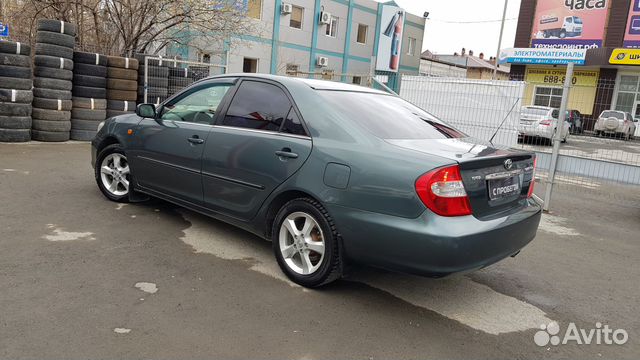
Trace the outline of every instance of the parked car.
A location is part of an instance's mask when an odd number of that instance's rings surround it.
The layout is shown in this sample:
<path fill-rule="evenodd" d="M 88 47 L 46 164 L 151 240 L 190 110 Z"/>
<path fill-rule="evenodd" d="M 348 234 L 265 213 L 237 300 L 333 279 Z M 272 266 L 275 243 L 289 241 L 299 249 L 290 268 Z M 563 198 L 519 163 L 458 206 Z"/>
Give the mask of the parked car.
<path fill-rule="evenodd" d="M 636 129 L 636 123 L 639 121 L 633 117 L 630 113 L 616 110 L 605 110 L 600 115 L 595 123 L 594 130 L 597 136 L 620 136 L 626 140 L 633 139 Z"/>
<path fill-rule="evenodd" d="M 542 138 L 551 141 L 555 135 L 558 128 L 558 122 L 559 110 L 554 108 L 543 106 L 525 106 L 521 111 L 519 124 L 517 128 L 520 138 L 529 137 Z M 570 125 L 566 118 L 560 131 L 561 131 L 560 137 L 562 142 L 565 143 L 568 137 Z"/>
<path fill-rule="evenodd" d="M 581 134 L 584 132 L 583 125 L 583 121 L 581 113 L 577 110 L 567 110 L 566 118 L 569 124 L 569 134 Z"/>
<path fill-rule="evenodd" d="M 482 268 L 517 253 L 535 237 L 541 214 L 540 206 L 532 199 L 535 159 L 534 153 L 500 148 L 469 137 L 400 97 L 365 87 L 316 80 L 252 74 L 216 76 L 197 82 L 159 105 L 139 104 L 136 113 L 106 119 L 93 141 L 91 155 L 98 187 L 108 199 L 120 202 L 144 200 L 147 196 L 157 197 L 232 224 L 272 241 L 277 263 L 288 277 L 302 286 L 315 287 L 340 278 L 347 260 L 384 268 L 430 276 L 440 276 Z"/>

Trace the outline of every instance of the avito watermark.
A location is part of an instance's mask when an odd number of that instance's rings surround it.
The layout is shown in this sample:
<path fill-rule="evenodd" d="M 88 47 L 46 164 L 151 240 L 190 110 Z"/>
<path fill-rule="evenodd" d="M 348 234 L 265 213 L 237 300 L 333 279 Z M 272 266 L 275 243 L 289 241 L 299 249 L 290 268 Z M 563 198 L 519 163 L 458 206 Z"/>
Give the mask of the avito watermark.
<path fill-rule="evenodd" d="M 563 345 L 572 343 L 580 345 L 585 344 L 595 344 L 599 345 L 604 344 L 609 345 L 613 344 L 622 345 L 626 343 L 628 339 L 628 334 L 626 330 L 622 329 L 612 329 L 609 325 L 598 322 L 595 324 L 595 328 L 586 329 L 578 328 L 573 322 L 569 323 L 563 335 L 560 335 L 560 325 L 556 322 L 552 322 L 548 324 L 542 324 L 534 336 L 534 341 L 538 346 L 557 345 Z"/>

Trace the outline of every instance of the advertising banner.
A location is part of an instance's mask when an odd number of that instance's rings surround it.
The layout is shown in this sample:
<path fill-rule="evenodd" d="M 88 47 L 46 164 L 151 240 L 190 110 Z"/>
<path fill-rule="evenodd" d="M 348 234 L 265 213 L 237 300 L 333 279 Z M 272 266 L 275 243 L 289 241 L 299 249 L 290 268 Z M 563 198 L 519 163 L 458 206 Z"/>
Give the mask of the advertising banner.
<path fill-rule="evenodd" d="M 609 61 L 610 64 L 623 65 L 640 65 L 640 49 L 635 49 L 617 48 L 613 49 Z"/>
<path fill-rule="evenodd" d="M 518 64 L 536 64 L 559 65 L 564 65 L 569 63 L 573 63 L 577 65 L 584 65 L 587 49 L 543 49 L 521 48 L 509 48 L 501 50 L 498 60 L 499 64 L 507 63 Z"/>
<path fill-rule="evenodd" d="M 402 44 L 403 27 L 405 16 L 404 10 L 395 6 L 384 5 L 382 10 L 380 31 L 376 59 L 376 70 L 383 71 L 397 72 L 400 64 L 400 60 Z"/>
<path fill-rule="evenodd" d="M 542 68 L 537 68 L 527 67 L 525 80 L 530 83 L 563 86 L 565 79 L 566 69 Z M 575 70 L 573 74 L 572 81 L 572 85 L 594 87 L 597 85 L 599 74 L 599 70 Z"/>
<path fill-rule="evenodd" d="M 538 0 L 534 20 L 531 45 L 535 48 L 578 49 L 585 49 L 601 47 L 603 42 L 604 32 L 610 0 Z"/>
<path fill-rule="evenodd" d="M 626 27 L 625 35 L 623 43 L 623 47 L 628 48 L 640 48 L 640 0 L 631 0 L 630 7 Z"/>
<path fill-rule="evenodd" d="M 9 26 L 0 22 L 0 37 L 8 37 L 9 35 Z"/>

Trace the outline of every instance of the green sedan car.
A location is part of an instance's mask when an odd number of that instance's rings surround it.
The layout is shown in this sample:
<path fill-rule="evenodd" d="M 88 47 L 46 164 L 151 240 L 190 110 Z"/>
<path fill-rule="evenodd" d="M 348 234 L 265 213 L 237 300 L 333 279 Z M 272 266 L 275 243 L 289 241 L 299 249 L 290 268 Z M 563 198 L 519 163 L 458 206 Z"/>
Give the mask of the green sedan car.
<path fill-rule="evenodd" d="M 154 196 L 237 226 L 271 241 L 278 264 L 290 280 L 307 287 L 317 287 L 340 278 L 348 261 L 404 272 L 436 277 L 482 268 L 517 253 L 535 237 L 542 211 L 533 198 L 535 157 L 532 153 L 500 148 L 470 137 L 397 96 L 369 88 L 326 81 L 253 74 L 213 76 L 193 84 L 160 105 L 139 104 L 135 114 L 117 116 L 104 121 L 92 143 L 92 162 L 98 187 L 110 201 L 137 202 Z"/>

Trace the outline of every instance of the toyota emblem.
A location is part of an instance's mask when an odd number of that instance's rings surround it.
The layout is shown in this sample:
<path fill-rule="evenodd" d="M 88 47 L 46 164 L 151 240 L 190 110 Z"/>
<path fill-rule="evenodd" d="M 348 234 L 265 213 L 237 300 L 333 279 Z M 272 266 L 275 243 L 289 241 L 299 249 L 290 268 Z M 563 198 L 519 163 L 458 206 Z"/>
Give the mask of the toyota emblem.
<path fill-rule="evenodd" d="M 513 165 L 513 161 L 511 159 L 507 159 L 504 161 L 504 165 L 505 169 L 509 170 L 512 169 Z"/>

